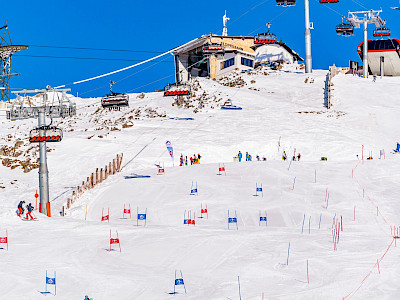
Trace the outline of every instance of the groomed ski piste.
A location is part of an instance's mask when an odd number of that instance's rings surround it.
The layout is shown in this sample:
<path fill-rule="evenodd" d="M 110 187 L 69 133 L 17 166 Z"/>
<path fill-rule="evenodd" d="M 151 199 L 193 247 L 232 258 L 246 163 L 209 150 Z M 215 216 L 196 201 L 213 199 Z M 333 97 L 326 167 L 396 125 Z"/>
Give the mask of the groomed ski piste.
<path fill-rule="evenodd" d="M 236 75 L 247 83 L 241 87 L 229 87 L 208 79 L 198 79 L 196 95 L 206 91 L 211 99 L 202 103 L 194 101 L 190 108 L 179 108 L 160 93 L 130 94 L 130 108 L 113 111 L 100 109 L 99 99 L 72 98 L 79 107 L 75 118 L 54 121 L 65 131 L 62 142 L 49 145 L 48 160 L 52 217 L 48 218 L 35 211 L 39 222 L 23 222 L 14 214 L 20 200 L 35 203 L 34 193 L 38 188 L 37 169 L 25 174 L 19 166 L 13 169 L 1 166 L 0 237 L 8 231 L 9 250 L 0 249 L 0 273 L 1 299 L 44 299 L 45 273 L 57 272 L 57 299 L 83 299 L 86 294 L 96 300 L 107 299 L 266 299 L 399 299 L 400 240 L 394 239 L 394 228 L 400 226 L 399 155 L 392 152 L 400 138 L 399 115 L 400 78 L 366 79 L 340 74 L 333 78 L 332 109 L 323 108 L 326 70 L 317 70 L 308 75 L 290 65 L 279 71 L 268 70 Z M 122 170 L 83 194 L 62 217 L 59 212 L 74 189 L 96 169 L 106 165 L 118 153 L 123 153 Z M 3 110 L 0 133 L 2 144 L 13 145 L 19 137 L 28 145 L 27 136 L 37 120 L 7 121 Z M 179 166 L 180 153 L 188 157 L 201 153 L 200 165 Z M 177 294 L 173 295 L 175 270 L 182 271 L 186 292 L 181 284 L 175 287 Z M 228 98 L 244 110 L 226 111 L 219 108 Z M 253 161 L 233 162 L 239 150 L 252 155 Z M 190 210 L 195 214 L 196 226 L 184 224 L 184 213 Z M 302 156 L 300 161 L 281 161 L 283 149 L 290 159 L 295 149 Z M 115 244 L 110 252 L 110 229 L 119 236 L 121 249 Z M 147 209 L 146 226 L 136 220 L 137 207 L 141 213 Z M 132 219 L 122 219 L 124 204 L 132 207 Z M 175 166 L 164 144 L 171 140 L 175 156 Z M 102 209 L 110 211 L 110 222 L 101 222 Z M 166 175 L 158 175 L 155 164 L 164 163 Z M 189 195 L 192 182 L 198 182 L 198 195 Z M 208 218 L 199 218 L 201 205 L 208 208 Z M 231 223 L 228 230 L 228 209 L 232 217 L 237 213 L 237 224 Z M 226 174 L 217 175 L 219 164 L 225 164 Z M 124 179 L 131 174 L 148 175 L 152 177 Z M 263 196 L 255 196 L 257 184 L 262 184 Z M 267 225 L 258 219 L 267 212 Z M 254 161 L 257 154 L 267 161 Z M 314 79 L 314 83 L 304 82 L 310 76 Z M 366 159 L 372 151 L 373 160 Z M 53 286 L 48 285 L 48 290 L 53 293 Z M 379 155 L 384 148 L 385 157 Z"/>

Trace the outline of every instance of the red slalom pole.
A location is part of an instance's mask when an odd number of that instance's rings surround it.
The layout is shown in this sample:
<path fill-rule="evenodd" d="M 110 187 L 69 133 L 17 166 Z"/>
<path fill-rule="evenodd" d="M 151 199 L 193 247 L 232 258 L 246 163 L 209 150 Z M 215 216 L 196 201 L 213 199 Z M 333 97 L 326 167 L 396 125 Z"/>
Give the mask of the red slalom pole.
<path fill-rule="evenodd" d="M 377 206 L 377 217 L 379 213 L 379 208 Z"/>
<path fill-rule="evenodd" d="M 377 259 L 378 273 L 380 274 L 379 260 Z"/>

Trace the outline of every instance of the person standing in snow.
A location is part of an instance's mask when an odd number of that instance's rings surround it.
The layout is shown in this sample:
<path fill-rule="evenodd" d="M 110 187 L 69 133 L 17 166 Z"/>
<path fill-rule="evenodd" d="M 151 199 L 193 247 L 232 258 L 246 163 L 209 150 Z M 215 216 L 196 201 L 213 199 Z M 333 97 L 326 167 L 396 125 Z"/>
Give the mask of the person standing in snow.
<path fill-rule="evenodd" d="M 201 155 L 199 153 L 197 157 L 198 159 L 198 164 L 200 164 Z"/>
<path fill-rule="evenodd" d="M 190 157 L 190 164 L 193 165 L 193 157 Z"/>
<path fill-rule="evenodd" d="M 282 159 L 285 161 L 287 159 L 287 155 L 285 151 L 283 151 Z"/>
<path fill-rule="evenodd" d="M 180 166 L 183 166 L 183 154 L 181 154 L 180 159 Z"/>
<path fill-rule="evenodd" d="M 249 157 L 248 151 L 247 153 L 246 151 L 246 155 L 245 158 L 246 156 L 246 161 L 248 161 Z"/>
<path fill-rule="evenodd" d="M 260 158 L 258 154 L 256 156 L 257 161 L 260 161 Z"/>
<path fill-rule="evenodd" d="M 34 208 L 30 202 L 27 207 L 28 213 L 27 211 L 26 218 L 28 221 L 30 216 L 30 220 L 33 220 L 34 219 L 32 215 L 31 214 L 34 209 Z"/>
<path fill-rule="evenodd" d="M 240 163 L 241 162 L 242 156 L 242 154 L 240 150 L 237 156 Z"/>
<path fill-rule="evenodd" d="M 189 157 L 185 156 L 185 163 L 186 167 L 188 163 L 188 158 Z"/>
<path fill-rule="evenodd" d="M 297 158 L 298 161 L 300 161 L 301 155 L 302 154 L 298 153 Z"/>
<path fill-rule="evenodd" d="M 20 201 L 20 203 L 18 205 L 18 215 L 20 218 L 23 214 L 24 212 L 23 203 L 24 205 L 25 201 Z"/>

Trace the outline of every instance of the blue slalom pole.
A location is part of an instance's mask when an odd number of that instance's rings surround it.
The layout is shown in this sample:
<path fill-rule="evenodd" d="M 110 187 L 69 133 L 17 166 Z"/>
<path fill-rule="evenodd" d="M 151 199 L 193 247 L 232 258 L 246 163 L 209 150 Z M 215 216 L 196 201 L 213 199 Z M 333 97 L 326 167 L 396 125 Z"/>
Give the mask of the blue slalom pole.
<path fill-rule="evenodd" d="M 241 296 L 240 285 L 240 280 L 238 275 L 238 279 L 239 293 L 239 299 L 241 300 Z"/>
<path fill-rule="evenodd" d="M 290 164 L 289 163 L 288 172 L 290 170 L 290 166 L 291 166 L 292 160 L 290 160 Z"/>
<path fill-rule="evenodd" d="M 321 212 L 319 222 L 319 230 L 320 228 L 321 222 L 322 214 Z"/>
<path fill-rule="evenodd" d="M 295 176 L 294 179 L 292 190 L 294 190 L 295 186 L 296 178 Z"/>
<path fill-rule="evenodd" d="M 304 224 L 305 220 L 305 214 L 304 214 L 302 227 L 302 231 L 301 232 L 303 233 Z"/>
<path fill-rule="evenodd" d="M 309 235 L 310 233 L 310 228 L 311 216 L 309 218 Z"/>
<path fill-rule="evenodd" d="M 289 255 L 290 251 L 289 253 L 290 249 L 290 243 L 289 241 L 288 252 L 287 260 L 287 264 L 288 266 Z"/>

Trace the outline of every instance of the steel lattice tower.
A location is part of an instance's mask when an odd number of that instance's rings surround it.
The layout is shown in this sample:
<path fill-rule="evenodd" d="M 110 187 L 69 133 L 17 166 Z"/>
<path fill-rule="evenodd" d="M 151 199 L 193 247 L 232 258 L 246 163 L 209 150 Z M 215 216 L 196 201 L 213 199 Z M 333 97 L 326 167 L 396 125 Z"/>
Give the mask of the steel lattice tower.
<path fill-rule="evenodd" d="M 27 49 L 29 46 L 17 45 L 12 45 L 10 34 L 8 30 L 8 24 L 0 28 L 0 32 L 3 31 L 0 37 L 1 38 L 0 43 L 0 59 L 1 65 L 0 63 L 1 70 L 0 79 L 1 101 L 9 101 L 11 93 L 10 92 L 10 78 L 19 74 L 12 71 L 11 66 L 11 58 L 13 54 L 21 50 Z"/>

